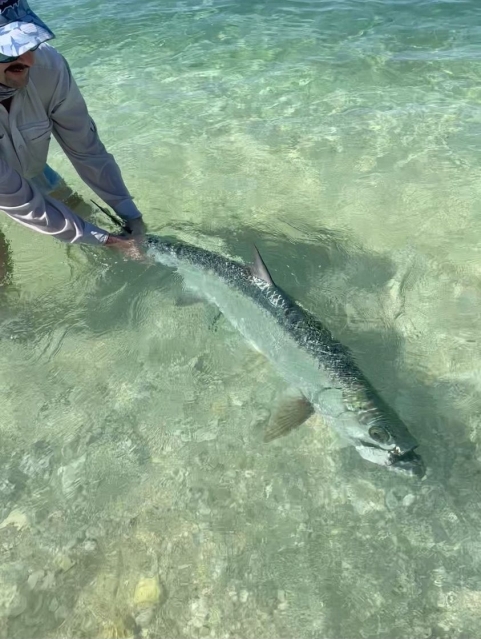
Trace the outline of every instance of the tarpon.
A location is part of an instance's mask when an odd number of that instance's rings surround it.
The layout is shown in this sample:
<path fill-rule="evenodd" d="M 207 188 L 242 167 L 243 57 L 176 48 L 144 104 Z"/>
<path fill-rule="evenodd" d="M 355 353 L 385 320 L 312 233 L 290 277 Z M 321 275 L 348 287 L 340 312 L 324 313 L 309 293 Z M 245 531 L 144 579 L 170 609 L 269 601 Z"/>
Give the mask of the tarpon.
<path fill-rule="evenodd" d="M 353 446 L 363 458 L 376 464 L 422 477 L 425 471 L 422 459 L 415 451 L 418 444 L 396 412 L 389 406 L 358 367 L 350 350 L 334 338 L 329 329 L 275 284 L 257 249 L 253 265 L 248 265 L 194 245 L 153 236 L 146 236 L 146 254 L 154 260 L 177 270 L 182 277 L 185 287 L 215 305 L 219 310 L 246 339 L 267 357 L 291 388 L 295 390 L 295 395 L 273 412 L 265 430 L 265 440 L 269 441 L 285 434 L 304 423 L 315 412 Z"/>

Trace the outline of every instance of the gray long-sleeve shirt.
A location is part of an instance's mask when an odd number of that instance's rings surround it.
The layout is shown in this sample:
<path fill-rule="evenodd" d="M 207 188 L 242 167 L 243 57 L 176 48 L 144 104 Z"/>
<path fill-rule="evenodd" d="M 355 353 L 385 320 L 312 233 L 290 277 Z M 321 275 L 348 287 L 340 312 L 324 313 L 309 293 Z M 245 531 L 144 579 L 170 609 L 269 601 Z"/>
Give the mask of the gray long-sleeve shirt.
<path fill-rule="evenodd" d="M 37 186 L 35 178 L 41 175 L 46 165 L 50 140 L 52 133 L 82 179 L 91 189 L 123 219 L 132 219 L 140 217 L 140 213 L 134 203 L 123 181 L 120 170 L 112 155 L 108 153 L 100 140 L 94 123 L 89 114 L 84 100 L 74 80 L 64 57 L 48 44 L 42 44 L 35 54 L 35 64 L 30 70 L 30 79 L 27 86 L 17 92 L 12 101 L 9 114 L 0 104 L 0 209 L 15 220 L 32 229 L 70 243 L 80 242 L 92 244 L 104 243 L 108 236 L 105 231 L 83 220 L 62 203 L 48 196 L 45 191 Z"/>

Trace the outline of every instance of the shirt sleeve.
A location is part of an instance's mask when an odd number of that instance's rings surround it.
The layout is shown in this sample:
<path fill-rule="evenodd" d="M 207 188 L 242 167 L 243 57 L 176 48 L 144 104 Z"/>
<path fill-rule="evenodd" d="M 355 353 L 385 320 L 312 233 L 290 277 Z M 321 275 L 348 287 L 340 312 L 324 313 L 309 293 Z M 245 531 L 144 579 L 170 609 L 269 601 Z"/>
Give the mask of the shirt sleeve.
<path fill-rule="evenodd" d="M 104 244 L 108 237 L 107 232 L 83 220 L 62 203 L 47 196 L 43 196 L 37 188 L 22 177 L 4 161 L 0 158 L 0 209 L 13 219 L 25 226 L 43 234 L 52 236 L 65 242 L 73 243 Z"/>
<path fill-rule="evenodd" d="M 50 105 L 50 116 L 53 122 L 53 134 L 84 182 L 108 205 L 124 220 L 140 218 L 141 214 L 135 205 L 130 194 L 125 185 L 119 168 L 113 156 L 107 152 L 99 137 L 95 124 L 88 112 L 86 104 L 65 60 L 62 56 L 63 64 Z"/>

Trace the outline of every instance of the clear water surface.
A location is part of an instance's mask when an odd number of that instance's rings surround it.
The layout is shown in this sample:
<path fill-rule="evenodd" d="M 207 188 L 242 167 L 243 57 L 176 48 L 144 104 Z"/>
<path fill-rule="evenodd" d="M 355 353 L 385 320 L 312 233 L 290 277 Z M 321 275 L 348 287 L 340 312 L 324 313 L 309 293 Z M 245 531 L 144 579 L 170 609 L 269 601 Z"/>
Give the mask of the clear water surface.
<path fill-rule="evenodd" d="M 14 281 L 2 300 L 0 368 L 0 637 L 63 637 L 455 638 L 479 636 L 481 624 L 481 430 L 481 339 L 481 5 L 475 0 L 265 0 L 48 1 L 38 0 L 32 5 L 58 34 L 56 46 L 67 57 L 108 149 L 114 154 L 152 232 L 168 233 L 247 261 L 255 240 L 278 283 L 322 319 L 353 352 L 365 373 L 401 415 L 418 441 L 430 472 L 421 484 L 364 462 L 353 449 L 344 447 L 315 419 L 288 437 L 265 446 L 261 426 L 285 389 L 275 370 L 224 321 L 212 328 L 212 310 L 207 304 L 177 305 L 181 281 L 160 268 L 125 262 L 107 251 L 60 245 L 2 219 L 14 258 Z M 87 201 L 92 196 L 55 146 L 50 162 Z"/>

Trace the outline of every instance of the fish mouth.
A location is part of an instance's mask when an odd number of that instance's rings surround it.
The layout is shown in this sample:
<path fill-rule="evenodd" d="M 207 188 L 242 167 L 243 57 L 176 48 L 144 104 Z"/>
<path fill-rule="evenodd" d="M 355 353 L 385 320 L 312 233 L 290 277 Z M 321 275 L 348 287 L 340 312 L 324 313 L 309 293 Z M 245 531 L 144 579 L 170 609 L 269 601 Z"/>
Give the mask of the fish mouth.
<path fill-rule="evenodd" d="M 368 442 L 360 440 L 361 446 L 358 450 L 362 456 L 372 462 L 380 464 L 395 471 L 400 472 L 406 475 L 413 476 L 420 478 L 424 477 L 426 470 L 425 465 L 421 457 L 415 451 L 416 446 L 403 451 L 398 445 L 390 450 L 383 449 Z"/>
<path fill-rule="evenodd" d="M 420 478 L 424 477 L 426 470 L 424 463 L 421 457 L 416 453 L 414 449 L 409 450 L 403 453 L 398 449 L 394 449 L 389 456 L 389 466 L 395 470 Z"/>

